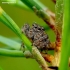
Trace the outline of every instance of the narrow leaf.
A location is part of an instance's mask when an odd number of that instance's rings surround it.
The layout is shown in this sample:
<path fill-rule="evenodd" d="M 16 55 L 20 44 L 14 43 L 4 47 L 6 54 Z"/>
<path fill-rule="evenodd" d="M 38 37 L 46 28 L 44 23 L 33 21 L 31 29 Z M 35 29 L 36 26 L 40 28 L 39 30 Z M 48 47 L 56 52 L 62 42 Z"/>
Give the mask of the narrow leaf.
<path fill-rule="evenodd" d="M 0 42 L 5 44 L 13 49 L 20 50 L 21 46 L 21 44 L 11 39 L 1 36 L 0 37 Z"/>
<path fill-rule="evenodd" d="M 18 57 L 24 57 L 24 55 L 23 51 L 13 50 L 11 50 L 0 48 L 0 56 L 3 55 L 1 56 L 5 56 Z"/>
<path fill-rule="evenodd" d="M 64 4 L 64 9 L 63 20 L 63 24 L 62 37 L 62 41 L 61 54 L 61 59 L 60 63 L 59 70 L 68 70 L 69 59 L 70 49 L 70 0 L 63 0 Z"/>
<path fill-rule="evenodd" d="M 5 11 L 0 7 L 0 13 L 1 15 L 0 15 L 0 18 L 2 22 L 4 21 L 4 24 L 9 27 L 12 31 L 14 31 L 15 33 L 24 43 L 30 51 L 32 50 L 32 43 L 29 41 L 29 39 L 25 36 L 25 34 L 22 34 L 21 30 L 20 30 L 20 28 L 17 26 L 17 24 L 11 19 L 9 15 L 6 14 Z M 5 19 L 6 21 L 3 20 Z M 2 18 L 2 17 L 4 17 Z M 3 18 L 5 18 L 3 19 Z"/>

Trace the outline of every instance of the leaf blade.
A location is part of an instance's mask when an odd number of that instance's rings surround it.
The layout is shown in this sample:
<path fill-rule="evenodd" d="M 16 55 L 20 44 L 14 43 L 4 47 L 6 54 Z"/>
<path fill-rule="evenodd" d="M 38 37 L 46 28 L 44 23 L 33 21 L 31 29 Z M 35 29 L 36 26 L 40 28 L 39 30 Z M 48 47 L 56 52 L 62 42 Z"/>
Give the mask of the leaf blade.
<path fill-rule="evenodd" d="M 4 37 L 0 35 L 0 42 L 6 44 L 6 45 L 11 47 L 13 49 L 19 50 L 21 46 L 21 44 L 11 39 Z"/>

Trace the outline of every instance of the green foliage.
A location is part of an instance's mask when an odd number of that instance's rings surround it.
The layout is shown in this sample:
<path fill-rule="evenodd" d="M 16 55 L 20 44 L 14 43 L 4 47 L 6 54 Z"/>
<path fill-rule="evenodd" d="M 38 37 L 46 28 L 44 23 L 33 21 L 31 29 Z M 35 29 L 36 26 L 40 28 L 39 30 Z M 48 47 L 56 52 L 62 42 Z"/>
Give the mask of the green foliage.
<path fill-rule="evenodd" d="M 62 36 L 62 42 L 61 53 L 61 57 L 59 70 L 68 70 L 69 59 L 70 53 L 70 31 L 69 33 L 70 29 L 70 0 L 63 0 L 64 2 L 64 10 L 63 19 L 63 23 Z"/>
<path fill-rule="evenodd" d="M 11 39 L 1 36 L 0 37 L 0 42 L 5 44 L 11 48 L 13 49 L 20 50 L 21 44 Z"/>
<path fill-rule="evenodd" d="M 70 28 L 70 15 L 69 17 L 70 13 L 70 8 L 69 10 L 70 4 L 70 0 L 57 0 L 56 5 L 56 25 L 60 32 L 61 32 L 62 36 L 62 43 L 61 54 L 61 58 L 60 63 L 59 70 L 68 70 L 69 55 L 70 51 L 70 32 L 69 34 Z M 23 34 L 22 33 L 20 29 L 17 25 L 10 17 L 10 16 L 7 15 L 5 11 L 0 11 L 0 20 L 14 32 L 24 43 L 29 50 L 30 52 L 32 49 L 32 44 L 27 37 Z M 1 48 L 0 49 L 0 55 L 9 56 L 16 56 L 17 58 L 17 56 L 21 57 L 24 56 L 23 52 L 21 51 L 17 51 L 20 50 L 20 44 L 18 42 L 14 41 L 11 39 L 6 38 L 2 36 L 0 36 L 0 42 L 1 42 L 9 46 L 14 49 L 15 49 L 17 50 L 12 50 Z M 33 7 L 36 7 L 38 11 L 40 10 L 44 10 L 42 9 L 46 7 L 45 6 L 41 4 L 38 0 L 32 0 L 34 1 L 28 0 L 22 0 L 22 3 L 20 0 L 16 2 L 17 3 L 13 5 L 15 5 L 26 9 L 31 10 L 28 8 L 32 8 L 30 9 L 34 10 Z M 41 57 L 42 58 L 40 54 L 38 51 L 33 49 L 34 53 L 33 51 L 34 56 L 38 56 L 37 57 L 36 59 Z M 42 14 L 47 16 L 47 20 L 49 18 L 48 15 L 49 14 Z M 64 14 L 63 11 L 63 1 L 64 3 Z M 63 28 L 62 30 L 62 26 L 63 24 Z M 42 60 L 41 58 L 40 61 Z M 45 65 L 46 67 L 46 62 Z M 10 0 L 6 0 L 8 1 Z M 42 11 L 41 13 L 43 13 Z M 37 54 L 38 52 L 39 54 Z"/>
<path fill-rule="evenodd" d="M 17 25 L 10 17 L 10 16 L 5 13 L 5 11 L 0 12 L 2 13 L 0 17 L 0 19 L 3 23 L 4 24 L 9 27 L 12 31 L 14 31 L 17 36 L 21 39 L 30 51 L 32 50 L 31 45 L 32 45 L 28 38 L 23 34 L 22 33 L 20 29 Z"/>
<path fill-rule="evenodd" d="M 22 51 L 14 50 L 10 50 L 2 48 L 0 48 L 0 55 L 5 56 L 18 57 L 24 57 L 24 53 Z"/>

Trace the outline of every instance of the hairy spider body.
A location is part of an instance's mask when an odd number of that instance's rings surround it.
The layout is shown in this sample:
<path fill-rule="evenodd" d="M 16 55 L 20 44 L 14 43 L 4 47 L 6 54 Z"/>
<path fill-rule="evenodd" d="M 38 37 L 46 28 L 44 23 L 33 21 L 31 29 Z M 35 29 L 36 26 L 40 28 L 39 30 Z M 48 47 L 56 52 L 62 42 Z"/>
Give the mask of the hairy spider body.
<path fill-rule="evenodd" d="M 48 36 L 45 32 L 44 28 L 35 23 L 34 23 L 31 28 L 30 28 L 29 24 L 25 24 L 22 28 L 22 34 L 24 32 L 29 39 L 31 39 L 32 42 L 34 46 L 35 46 L 40 50 L 48 50 L 46 49 L 50 48 L 50 41 Z"/>

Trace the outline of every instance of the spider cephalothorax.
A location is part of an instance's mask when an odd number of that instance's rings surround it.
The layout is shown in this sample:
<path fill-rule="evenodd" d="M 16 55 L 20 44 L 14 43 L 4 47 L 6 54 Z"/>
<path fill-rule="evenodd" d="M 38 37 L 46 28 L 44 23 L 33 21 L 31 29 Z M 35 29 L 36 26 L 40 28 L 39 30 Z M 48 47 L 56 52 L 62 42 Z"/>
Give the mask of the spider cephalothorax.
<path fill-rule="evenodd" d="M 30 24 L 25 24 L 22 28 L 22 34 L 24 32 L 27 37 L 31 40 L 34 46 L 35 46 L 40 50 L 48 50 L 46 49 L 50 48 L 50 41 L 48 36 L 45 32 L 44 28 L 43 27 L 38 25 L 39 24 L 34 23 L 31 28 L 29 25 Z"/>

